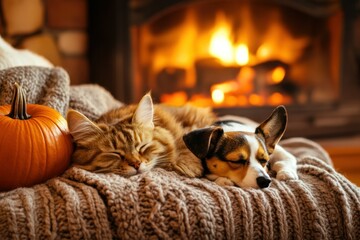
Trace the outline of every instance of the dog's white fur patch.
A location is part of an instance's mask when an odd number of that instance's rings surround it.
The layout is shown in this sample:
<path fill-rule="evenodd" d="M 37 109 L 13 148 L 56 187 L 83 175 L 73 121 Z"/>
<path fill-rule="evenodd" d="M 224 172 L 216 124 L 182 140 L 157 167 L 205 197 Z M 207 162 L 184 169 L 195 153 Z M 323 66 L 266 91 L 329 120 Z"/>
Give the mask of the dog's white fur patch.
<path fill-rule="evenodd" d="M 224 124 L 219 125 L 223 128 L 224 132 L 239 131 L 243 132 L 254 133 L 255 131 L 255 127 L 250 126 L 241 124 L 242 123 L 232 122 L 228 122 L 225 124 Z"/>
<path fill-rule="evenodd" d="M 249 166 L 247 170 L 246 174 L 242 181 L 236 184 L 240 186 L 241 187 L 248 187 L 257 188 L 258 186 L 256 180 L 259 177 L 264 176 L 269 177 L 269 176 L 266 171 L 266 168 L 263 167 L 256 158 L 256 154 L 260 146 L 259 142 L 254 137 L 250 136 L 245 136 L 245 137 L 248 142 L 250 147 L 250 151 Z"/>

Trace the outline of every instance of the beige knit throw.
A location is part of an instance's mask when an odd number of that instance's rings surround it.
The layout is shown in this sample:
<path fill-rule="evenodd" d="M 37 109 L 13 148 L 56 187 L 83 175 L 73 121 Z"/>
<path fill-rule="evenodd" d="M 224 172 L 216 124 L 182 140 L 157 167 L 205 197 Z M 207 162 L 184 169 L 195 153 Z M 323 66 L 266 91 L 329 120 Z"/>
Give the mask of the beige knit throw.
<path fill-rule="evenodd" d="M 110 239 L 114 238 L 127 239 L 357 239 L 360 235 L 360 190 L 325 162 L 330 160 L 319 146 L 308 140 L 294 138 L 282 142 L 283 146 L 293 152 L 298 157 L 298 171 L 300 180 L 296 181 L 280 182 L 274 179 L 270 187 L 264 190 L 248 189 L 241 189 L 237 187 L 221 187 L 205 179 L 188 179 L 171 172 L 159 169 L 128 178 L 112 174 L 96 174 L 75 168 L 71 168 L 62 176 L 31 188 L 23 188 L 0 194 L 0 239 Z"/>
<path fill-rule="evenodd" d="M 191 179 L 180 176 L 175 173 L 159 169 L 128 178 L 112 174 L 96 174 L 72 167 L 62 175 L 30 188 L 20 188 L 12 191 L 0 193 L 0 239 L 360 239 L 360 189 L 332 168 L 330 159 L 321 147 L 313 142 L 302 138 L 291 138 L 281 143 L 298 158 L 299 181 L 278 181 L 274 178 L 270 187 L 262 190 L 233 187 L 221 187 L 206 179 Z M 64 112 L 68 104 L 75 106 L 94 118 L 105 109 L 95 107 L 99 104 L 106 109 L 118 104 L 105 90 L 93 86 L 71 90 L 66 84 L 56 82 L 64 78 L 62 70 L 25 67 L 4 77 L 4 72 L 0 71 L 0 100 L 8 99 L 5 89 L 10 88 L 7 81 L 19 80 L 31 90 L 36 101 L 53 106 Z M 107 95 L 104 101 L 95 92 Z"/>

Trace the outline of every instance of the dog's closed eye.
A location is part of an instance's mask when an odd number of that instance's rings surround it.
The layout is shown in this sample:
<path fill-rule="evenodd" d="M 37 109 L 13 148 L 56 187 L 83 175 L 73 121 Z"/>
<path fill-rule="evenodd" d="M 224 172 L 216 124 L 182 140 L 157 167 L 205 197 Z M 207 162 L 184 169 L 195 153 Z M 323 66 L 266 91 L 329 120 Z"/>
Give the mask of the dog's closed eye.
<path fill-rule="evenodd" d="M 226 161 L 231 168 L 236 169 L 249 164 L 249 162 L 248 161 L 243 159 L 240 159 L 236 161 L 226 160 Z"/>
<path fill-rule="evenodd" d="M 265 159 L 260 159 L 258 160 L 261 165 L 263 165 L 267 164 L 268 161 Z"/>
<path fill-rule="evenodd" d="M 248 161 L 243 159 L 240 159 L 236 161 L 229 161 L 229 163 L 240 164 L 244 165 L 248 163 Z"/>

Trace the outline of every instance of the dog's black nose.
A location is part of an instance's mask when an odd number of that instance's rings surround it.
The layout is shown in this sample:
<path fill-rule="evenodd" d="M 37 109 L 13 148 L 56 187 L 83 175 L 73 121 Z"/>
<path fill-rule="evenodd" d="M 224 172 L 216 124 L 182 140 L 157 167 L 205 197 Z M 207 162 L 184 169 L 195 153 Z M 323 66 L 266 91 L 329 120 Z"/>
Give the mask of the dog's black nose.
<path fill-rule="evenodd" d="M 271 179 L 268 177 L 260 176 L 262 177 L 258 177 L 257 180 L 256 178 L 257 184 L 260 188 L 265 188 L 269 186 L 271 182 Z"/>

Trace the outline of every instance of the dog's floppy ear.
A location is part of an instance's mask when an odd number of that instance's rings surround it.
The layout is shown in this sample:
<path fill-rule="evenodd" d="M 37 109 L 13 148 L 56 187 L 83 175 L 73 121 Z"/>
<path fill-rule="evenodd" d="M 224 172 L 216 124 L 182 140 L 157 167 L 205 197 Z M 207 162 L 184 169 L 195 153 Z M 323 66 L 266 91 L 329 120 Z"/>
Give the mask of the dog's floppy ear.
<path fill-rule="evenodd" d="M 267 148 L 269 153 L 271 154 L 273 152 L 276 145 L 279 142 L 285 131 L 287 123 L 287 112 L 284 106 L 281 105 L 276 108 L 272 113 L 268 119 L 267 119 L 259 125 L 256 129 L 255 133 L 260 137 L 264 139 Z"/>
<path fill-rule="evenodd" d="M 204 128 L 195 130 L 188 133 L 183 136 L 183 139 L 186 145 L 191 152 L 200 159 L 204 159 L 205 158 L 213 153 L 219 140 L 225 131 L 220 127 L 207 127 L 209 128 Z"/>

